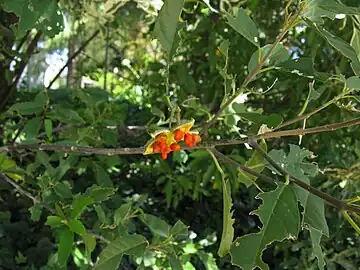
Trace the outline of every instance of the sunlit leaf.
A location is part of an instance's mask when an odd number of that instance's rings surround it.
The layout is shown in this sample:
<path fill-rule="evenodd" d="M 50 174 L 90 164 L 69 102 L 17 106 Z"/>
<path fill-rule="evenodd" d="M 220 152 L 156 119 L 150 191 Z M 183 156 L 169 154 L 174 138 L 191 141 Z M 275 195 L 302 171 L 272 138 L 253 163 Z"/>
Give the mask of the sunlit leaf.
<path fill-rule="evenodd" d="M 350 44 L 357 54 L 357 55 L 360 60 L 360 30 L 355 27 L 353 29 L 353 34 L 351 39 Z"/>
<path fill-rule="evenodd" d="M 90 258 L 92 251 L 95 249 L 96 245 L 96 241 L 95 237 L 87 234 L 83 234 L 85 235 L 82 235 L 82 239 L 83 239 L 86 249 L 88 257 Z"/>
<path fill-rule="evenodd" d="M 119 225 L 123 223 L 127 220 L 129 215 L 130 215 L 131 211 L 132 204 L 131 203 L 127 203 L 122 205 L 115 211 L 114 218 L 114 224 Z"/>
<path fill-rule="evenodd" d="M 252 213 L 258 215 L 263 225 L 259 232 L 250 234 L 237 238 L 233 244 L 230 252 L 232 260 L 232 263 L 240 267 L 245 270 L 251 270 L 257 267 L 261 269 L 270 269 L 262 260 L 262 253 L 268 245 L 275 241 L 282 241 L 285 239 L 296 239 L 298 235 L 300 227 L 300 216 L 296 196 L 292 188 L 288 185 L 281 183 L 279 183 L 278 187 L 273 191 L 259 194 L 258 197 L 263 201 L 260 207 Z"/>
<path fill-rule="evenodd" d="M 351 89 L 353 89 L 360 90 L 360 78 L 358 77 L 354 76 L 349 78 L 346 80 L 346 87 L 347 87 Z"/>
<path fill-rule="evenodd" d="M 259 173 L 263 171 L 265 167 L 264 160 L 263 156 L 256 150 L 255 150 L 250 158 L 246 163 L 245 166 L 246 166 L 255 171 Z M 250 174 L 243 171 L 239 169 L 238 178 L 239 181 L 243 183 L 248 187 L 252 185 L 257 178 L 256 176 Z M 267 152 L 267 145 L 265 141 L 266 140 L 261 140 L 260 145 L 261 148 L 266 152 Z"/>
<path fill-rule="evenodd" d="M 177 34 L 179 18 L 180 17 L 184 2 L 184 0 L 165 0 L 165 1 L 159 13 L 155 24 L 154 33 L 156 37 L 167 52 L 169 59 L 170 59 L 174 41 Z"/>
<path fill-rule="evenodd" d="M 80 235 L 85 235 L 86 233 L 86 229 L 81 221 L 76 219 L 74 219 L 67 222 L 67 225 L 71 231 Z"/>
<path fill-rule="evenodd" d="M 86 208 L 86 207 L 92 203 L 93 203 L 93 199 L 90 197 L 80 195 L 80 196 L 75 197 L 73 202 L 72 205 L 71 218 L 75 219 L 79 217 L 83 212 Z"/>
<path fill-rule="evenodd" d="M 239 33 L 256 46 L 258 47 L 259 45 L 258 36 L 258 32 L 257 28 L 255 24 L 252 20 L 246 13 L 244 9 L 240 8 L 235 18 L 230 15 L 231 14 L 226 14 L 227 22 L 231 27 Z"/>

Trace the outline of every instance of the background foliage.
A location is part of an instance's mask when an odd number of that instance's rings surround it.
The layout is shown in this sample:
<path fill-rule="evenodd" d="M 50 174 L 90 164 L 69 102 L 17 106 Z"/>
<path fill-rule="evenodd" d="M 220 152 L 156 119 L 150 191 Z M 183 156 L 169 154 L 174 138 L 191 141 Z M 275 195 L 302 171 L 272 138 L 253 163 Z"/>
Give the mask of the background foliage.
<path fill-rule="evenodd" d="M 3 0 L 0 4 L 1 37 L 0 58 L 0 131 L 2 150 L 8 145 L 45 143 L 57 146 L 88 146 L 100 148 L 142 147 L 150 137 L 147 131 L 169 126 L 173 118 L 194 119 L 196 127 L 211 119 L 227 101 L 233 100 L 208 131 L 209 140 L 220 141 L 258 134 L 260 127 L 276 128 L 280 123 L 311 112 L 316 112 L 304 122 L 293 123 L 289 128 L 315 127 L 359 117 L 359 110 L 360 68 L 360 6 L 357 0 L 339 1 L 334 0 L 280 1 L 256 0 L 166 1 L 137 0 L 79 1 Z M 0 153 L 1 179 L 11 179 L 0 183 L 0 269 L 234 269 L 237 265 L 249 270 L 255 265 L 267 269 L 318 269 L 357 269 L 360 264 L 359 237 L 338 209 L 323 204 L 320 199 L 294 186 L 281 183 L 276 186 L 262 181 L 241 171 L 231 163 L 221 162 L 222 171 L 206 149 L 183 150 L 174 153 L 166 160 L 161 160 L 158 155 L 106 155 L 24 148 Z M 359 126 L 304 136 L 284 137 L 261 141 L 261 147 L 290 173 L 305 182 L 339 199 L 355 198 L 359 192 L 360 168 Z M 217 147 L 221 152 L 236 161 L 273 178 L 282 179 L 277 170 L 247 144 Z M 260 74 L 246 81 L 281 34 L 285 33 L 281 43 L 275 45 Z M 286 21 L 304 6 L 300 18 L 286 30 Z M 65 71 L 58 76 L 58 72 L 66 63 Z M 318 215 L 318 221 L 306 219 Z"/>

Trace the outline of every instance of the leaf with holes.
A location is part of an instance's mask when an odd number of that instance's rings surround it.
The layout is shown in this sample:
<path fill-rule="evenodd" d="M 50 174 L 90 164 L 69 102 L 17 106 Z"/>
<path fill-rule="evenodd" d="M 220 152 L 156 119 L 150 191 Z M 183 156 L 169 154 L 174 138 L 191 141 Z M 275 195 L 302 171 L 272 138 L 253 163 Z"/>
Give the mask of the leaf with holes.
<path fill-rule="evenodd" d="M 258 197 L 263 201 L 260 207 L 252 213 L 258 215 L 263 225 L 263 226 L 259 232 L 250 234 L 237 238 L 232 245 L 230 253 L 232 260 L 232 264 L 236 265 L 246 270 L 251 270 L 257 267 L 261 269 L 269 269 L 268 265 L 262 261 L 262 253 L 268 245 L 275 241 L 282 241 L 285 239 L 296 239 L 300 228 L 300 216 L 296 196 L 292 188 L 288 185 L 280 183 L 274 191 L 259 194 Z"/>
<path fill-rule="evenodd" d="M 234 227 L 233 229 L 234 219 L 232 218 L 233 214 L 233 211 L 232 213 L 231 209 L 233 205 L 232 203 L 231 192 L 231 187 L 229 181 L 225 181 L 227 182 L 223 182 L 223 226 L 221 239 L 219 248 L 217 253 L 221 257 L 222 257 L 229 253 L 230 248 L 234 237 Z"/>

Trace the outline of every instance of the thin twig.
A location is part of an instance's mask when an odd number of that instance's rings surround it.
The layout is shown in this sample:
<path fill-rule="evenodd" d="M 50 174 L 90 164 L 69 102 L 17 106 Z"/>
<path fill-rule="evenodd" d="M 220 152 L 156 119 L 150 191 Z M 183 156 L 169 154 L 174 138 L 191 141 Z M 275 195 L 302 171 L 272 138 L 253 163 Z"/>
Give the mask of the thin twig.
<path fill-rule="evenodd" d="M 299 129 L 271 132 L 267 132 L 262 134 L 235 140 L 229 140 L 211 141 L 200 143 L 191 149 L 205 149 L 212 148 L 216 146 L 237 145 L 246 143 L 250 140 L 258 141 L 257 140 L 283 137 L 290 136 L 295 136 L 325 132 L 353 126 L 360 125 L 360 117 L 348 121 L 326 125 L 318 127 L 306 129 Z M 20 144 L 18 145 L 9 145 L 0 147 L 0 152 L 8 152 L 18 150 L 50 151 L 55 151 L 72 152 L 88 154 L 113 155 L 130 155 L 143 154 L 145 147 L 131 148 L 100 148 L 77 146 L 58 145 L 50 144 Z M 183 149 L 187 150 L 191 148 L 184 146 Z"/>
<path fill-rule="evenodd" d="M 86 47 L 90 42 L 92 40 L 100 33 L 100 30 L 98 30 L 94 32 L 93 35 L 88 38 L 79 48 L 68 60 L 65 65 L 61 68 L 57 74 L 49 84 L 46 89 L 50 89 L 54 82 L 59 78 L 62 73 L 66 68 L 72 61 L 74 59 L 81 53 L 81 51 L 85 49 Z"/>
<path fill-rule="evenodd" d="M 23 195 L 32 200 L 34 204 L 39 204 L 41 205 L 52 213 L 56 213 L 55 209 L 53 209 L 50 207 L 44 204 L 39 200 L 36 198 L 29 192 L 16 183 L 16 182 L 2 173 L 0 173 L 0 178 L 4 180 L 4 181 L 8 183 L 12 186 Z"/>

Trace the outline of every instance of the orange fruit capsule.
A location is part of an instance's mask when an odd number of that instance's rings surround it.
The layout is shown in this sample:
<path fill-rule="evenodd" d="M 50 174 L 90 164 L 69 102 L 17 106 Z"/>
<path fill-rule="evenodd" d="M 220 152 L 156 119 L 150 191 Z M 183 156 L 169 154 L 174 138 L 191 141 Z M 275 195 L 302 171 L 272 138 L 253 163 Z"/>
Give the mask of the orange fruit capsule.
<path fill-rule="evenodd" d="M 153 146 L 153 152 L 156 153 L 160 153 L 161 152 L 161 148 L 159 144 L 159 142 L 155 142 Z"/>
<path fill-rule="evenodd" d="M 192 147 L 193 145 L 193 138 L 191 134 L 190 133 L 186 133 L 184 137 L 184 141 L 185 143 L 188 147 Z"/>
<path fill-rule="evenodd" d="M 177 140 L 177 142 L 183 139 L 185 134 L 184 132 L 178 129 L 177 129 L 174 134 L 174 138 L 176 142 Z"/>
<path fill-rule="evenodd" d="M 174 151 L 179 151 L 181 148 L 179 144 L 172 144 L 170 147 L 171 150 Z"/>
<path fill-rule="evenodd" d="M 201 141 L 201 137 L 197 134 L 192 134 L 192 137 L 193 141 L 195 144 Z"/>

